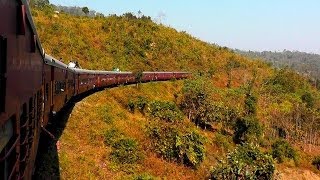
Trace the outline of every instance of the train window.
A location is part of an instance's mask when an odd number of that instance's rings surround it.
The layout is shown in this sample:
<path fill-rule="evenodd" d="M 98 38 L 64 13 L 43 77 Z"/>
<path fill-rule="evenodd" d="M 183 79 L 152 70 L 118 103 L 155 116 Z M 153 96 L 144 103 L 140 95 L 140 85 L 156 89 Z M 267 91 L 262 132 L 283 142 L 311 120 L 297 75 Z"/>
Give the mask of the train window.
<path fill-rule="evenodd" d="M 65 91 L 66 87 L 66 82 L 62 82 L 56 81 L 55 84 L 55 94 L 59 94 L 64 91 Z"/>
<path fill-rule="evenodd" d="M 8 120 L 5 125 L 4 124 L 1 128 L 0 126 L 0 151 L 1 153 L 9 141 L 10 139 L 13 135 L 13 127 L 12 120 Z"/>
<path fill-rule="evenodd" d="M 6 76 L 5 78 L 7 67 L 7 40 L 5 37 L 1 36 L 0 37 L 0 113 L 5 111 L 5 106 L 6 88 Z"/>
<path fill-rule="evenodd" d="M 37 39 L 36 35 L 32 34 L 31 35 L 31 48 L 30 46 L 31 50 L 30 48 L 31 53 L 35 53 L 36 51 L 36 47 Z"/>
<path fill-rule="evenodd" d="M 18 34 L 21 35 L 25 35 L 26 28 L 25 13 L 26 15 L 25 10 L 25 6 L 23 5 L 21 5 L 19 10 L 18 13 L 17 18 L 18 26 L 17 24 L 18 29 L 16 30 L 18 30 Z"/>
<path fill-rule="evenodd" d="M 17 157 L 18 157 L 17 153 L 15 149 L 19 141 L 18 137 L 15 131 L 16 127 L 16 116 L 12 116 L 0 129 L 0 139 L 1 144 L 5 141 L 5 145 L 1 147 L 0 162 L 0 179 L 8 179 L 10 175 L 15 170 L 15 166 L 17 162 Z"/>

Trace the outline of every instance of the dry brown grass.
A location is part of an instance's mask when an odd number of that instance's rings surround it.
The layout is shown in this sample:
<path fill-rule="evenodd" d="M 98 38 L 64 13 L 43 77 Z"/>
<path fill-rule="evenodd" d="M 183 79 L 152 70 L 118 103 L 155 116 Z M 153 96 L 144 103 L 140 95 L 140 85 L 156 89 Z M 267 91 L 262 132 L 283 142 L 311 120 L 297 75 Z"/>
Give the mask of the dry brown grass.
<path fill-rule="evenodd" d="M 59 155 L 60 171 L 62 179 L 129 179 L 136 175 L 145 173 L 165 179 L 199 179 L 203 178 L 207 175 L 210 168 L 216 160 L 217 155 L 215 153 L 219 151 L 213 144 L 212 140 L 213 136 L 213 132 L 203 131 L 199 132 L 207 138 L 206 148 L 207 150 L 207 155 L 205 160 L 197 170 L 187 167 L 175 162 L 169 162 L 156 155 L 151 149 L 150 144 L 150 140 L 146 134 L 146 129 L 149 120 L 139 112 L 131 113 L 127 110 L 125 104 L 131 98 L 141 95 L 151 100 L 168 100 L 173 101 L 174 99 L 172 92 L 178 92 L 182 85 L 181 81 L 167 82 L 144 84 L 138 87 L 134 86 L 113 88 L 90 96 L 77 103 L 73 111 L 70 115 L 67 125 L 59 141 Z M 109 156 L 111 151 L 111 147 L 105 145 L 103 135 L 106 130 L 112 128 L 116 128 L 127 136 L 138 141 L 144 157 L 142 161 L 132 165 L 120 165 L 111 161 Z M 110 106 L 109 111 L 113 118 L 113 123 L 108 123 L 104 122 L 99 110 L 106 106 Z M 195 127 L 190 121 L 183 121 L 185 128 Z"/>

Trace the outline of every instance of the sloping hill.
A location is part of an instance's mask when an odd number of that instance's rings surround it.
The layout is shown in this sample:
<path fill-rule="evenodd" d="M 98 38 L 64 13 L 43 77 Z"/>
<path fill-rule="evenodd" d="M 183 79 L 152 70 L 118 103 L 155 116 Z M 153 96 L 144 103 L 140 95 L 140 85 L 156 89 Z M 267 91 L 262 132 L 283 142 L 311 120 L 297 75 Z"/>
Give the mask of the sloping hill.
<path fill-rule="evenodd" d="M 219 69 L 227 60 L 234 56 L 245 64 L 247 63 L 247 59 L 230 52 L 228 49 L 208 44 L 194 38 L 187 34 L 182 32 L 178 32 L 174 29 L 155 24 L 147 17 L 138 18 L 129 13 L 122 16 L 110 16 L 106 18 L 99 18 L 77 17 L 61 13 L 56 16 L 49 8 L 45 12 L 36 10 L 33 11 L 41 41 L 46 50 L 46 52 L 56 57 L 61 57 L 66 63 L 71 59 L 77 59 L 83 67 L 97 69 L 111 69 L 115 67 L 125 70 L 192 70 L 208 71 L 211 68 Z"/>
<path fill-rule="evenodd" d="M 291 51 L 285 50 L 282 52 L 277 52 L 265 51 L 261 52 L 247 51 L 243 51 L 237 50 L 235 51 L 239 53 L 252 58 L 264 59 L 266 61 L 271 63 L 275 66 L 281 68 L 288 66 L 289 67 L 297 71 L 303 75 L 308 76 L 314 79 L 315 82 L 314 82 L 316 86 L 320 89 L 320 55 L 318 54 L 313 54 L 295 51 Z"/>
<path fill-rule="evenodd" d="M 133 71 L 164 70 L 182 70 L 194 72 L 193 80 L 156 83 L 111 89 L 91 96 L 76 104 L 65 125 L 64 131 L 58 130 L 59 141 L 51 143 L 53 151 L 44 155 L 38 165 L 40 169 L 37 173 L 39 178 L 53 176 L 65 179 L 144 179 L 193 179 L 216 178 L 218 174 L 234 172 L 233 167 L 240 168 L 236 172 L 267 177 L 274 174 L 274 163 L 279 170 L 293 166 L 302 167 L 317 172 L 311 164 L 316 151 L 309 151 L 308 146 L 318 149 L 320 124 L 320 93 L 303 77 L 288 69 L 276 70 L 261 61 L 252 61 L 225 48 L 203 42 L 183 32 L 178 32 L 171 28 L 156 24 L 144 16 L 138 18 L 129 13 L 122 16 L 97 17 L 93 18 L 72 16 L 64 13 L 55 14 L 52 8 L 34 9 L 33 12 L 42 43 L 47 53 L 60 57 L 67 63 L 69 58 L 78 60 L 83 68 L 110 70 L 114 68 Z M 241 156 L 248 152 L 254 156 Z M 223 159 L 228 153 L 229 159 Z M 52 159 L 58 160 L 55 164 Z"/>

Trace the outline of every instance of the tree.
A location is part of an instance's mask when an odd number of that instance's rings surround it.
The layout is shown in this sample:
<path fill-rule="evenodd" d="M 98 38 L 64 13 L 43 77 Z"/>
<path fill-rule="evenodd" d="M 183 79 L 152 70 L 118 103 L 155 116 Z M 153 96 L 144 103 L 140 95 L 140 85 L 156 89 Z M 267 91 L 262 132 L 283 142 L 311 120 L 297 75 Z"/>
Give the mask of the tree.
<path fill-rule="evenodd" d="M 320 89 L 320 79 L 317 79 L 316 82 L 316 87 L 319 91 Z"/>
<path fill-rule="evenodd" d="M 138 17 L 141 18 L 142 16 L 142 11 L 140 9 L 138 12 Z"/>
<path fill-rule="evenodd" d="M 235 57 L 232 57 L 228 62 L 226 65 L 226 71 L 228 76 L 227 87 L 230 88 L 231 88 L 232 74 L 232 70 L 236 68 L 239 68 L 240 67 L 240 63 L 236 60 L 235 61 Z"/>
<path fill-rule="evenodd" d="M 38 7 L 42 8 L 50 4 L 49 0 L 31 0 L 30 2 L 30 6 L 33 7 Z"/>
<path fill-rule="evenodd" d="M 257 100 L 256 96 L 255 96 L 252 94 L 246 94 L 245 103 L 245 107 L 246 115 L 250 116 L 254 116 L 256 113 Z"/>
<path fill-rule="evenodd" d="M 309 92 L 304 93 L 301 97 L 301 99 L 305 104 L 306 102 L 306 106 L 309 108 L 313 108 L 314 104 L 314 100 L 315 101 L 311 93 Z"/>
<path fill-rule="evenodd" d="M 274 175 L 275 167 L 273 159 L 268 155 L 263 153 L 255 146 L 248 144 L 243 145 L 239 146 L 232 152 L 228 154 L 226 159 L 220 161 L 220 163 L 211 170 L 209 179 L 240 179 L 272 179 L 273 175 Z"/>
<path fill-rule="evenodd" d="M 184 112 L 188 117 L 191 121 L 192 121 L 197 125 L 199 125 L 204 128 L 211 122 L 215 120 L 214 116 L 217 114 L 213 114 L 216 108 L 215 107 L 210 100 L 210 96 L 212 95 L 212 90 L 210 86 L 207 82 L 208 82 L 208 79 L 201 77 L 196 78 L 198 79 L 190 80 L 186 81 L 183 88 L 182 92 L 183 94 L 182 101 L 180 105 Z"/>
<path fill-rule="evenodd" d="M 89 8 L 87 7 L 83 7 L 82 10 L 87 16 L 89 12 Z"/>
<path fill-rule="evenodd" d="M 313 164 L 319 171 L 320 169 L 320 156 L 316 156 L 312 162 L 312 166 Z"/>
<path fill-rule="evenodd" d="M 278 140 L 272 144 L 272 154 L 273 158 L 277 160 L 280 163 L 284 162 L 285 158 L 292 159 L 295 161 L 297 160 L 297 154 L 296 152 L 290 144 L 285 140 L 281 139 L 282 140 Z"/>
<path fill-rule="evenodd" d="M 236 122 L 234 126 L 234 142 L 238 144 L 249 142 L 253 142 L 258 140 L 261 136 L 263 132 L 263 128 L 259 122 L 255 117 L 247 116 L 248 117 L 240 118 L 236 121 Z"/>

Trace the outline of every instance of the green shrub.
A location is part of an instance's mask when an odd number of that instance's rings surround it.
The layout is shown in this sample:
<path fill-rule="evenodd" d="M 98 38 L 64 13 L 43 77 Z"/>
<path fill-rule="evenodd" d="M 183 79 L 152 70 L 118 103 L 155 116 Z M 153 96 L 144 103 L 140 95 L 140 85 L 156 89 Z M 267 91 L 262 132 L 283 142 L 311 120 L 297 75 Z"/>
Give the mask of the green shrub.
<path fill-rule="evenodd" d="M 186 132 L 188 133 L 183 133 L 179 132 L 176 128 L 168 127 L 155 127 L 151 129 L 149 133 L 152 139 L 152 144 L 156 152 L 164 158 L 168 160 L 175 160 L 184 164 L 191 167 L 195 168 L 204 160 L 205 152 L 204 143 L 205 139 L 201 135 L 194 131 Z"/>
<path fill-rule="evenodd" d="M 281 93 L 293 93 L 297 91 L 299 89 L 305 86 L 303 78 L 300 76 L 295 72 L 287 68 L 285 68 L 276 72 L 276 73 L 271 79 L 270 78 L 266 84 L 268 85 L 268 88 L 271 92 L 276 94 Z"/>
<path fill-rule="evenodd" d="M 228 154 L 226 159 L 220 161 L 218 165 L 213 168 L 210 173 L 210 179 L 251 179 L 272 179 L 275 169 L 274 163 L 272 157 L 269 156 L 263 153 L 255 146 L 248 144 L 243 145 L 239 146 L 232 152 Z"/>
<path fill-rule="evenodd" d="M 246 94 L 245 105 L 246 114 L 249 115 L 255 115 L 256 113 L 257 100 L 256 96 L 255 96 L 251 94 Z"/>
<path fill-rule="evenodd" d="M 217 122 L 221 122 L 225 125 L 231 125 L 229 124 L 235 120 L 238 116 L 237 108 L 231 107 L 228 103 L 224 103 L 220 101 L 212 101 L 214 92 L 217 93 L 222 92 L 217 89 L 213 89 L 211 84 L 209 82 L 212 80 L 202 77 L 197 77 L 194 79 L 185 81 L 184 86 L 182 90 L 182 97 L 181 101 L 180 106 L 185 115 L 193 122 L 198 126 L 204 129 L 212 129 L 213 123 Z"/>
<path fill-rule="evenodd" d="M 241 143 L 258 141 L 261 136 L 263 131 L 263 129 L 258 120 L 254 117 L 246 116 L 248 117 L 240 118 L 236 121 L 236 122 L 234 126 L 234 142 L 238 144 Z"/>
<path fill-rule="evenodd" d="M 232 148 L 232 143 L 231 145 L 232 139 L 233 138 L 230 138 L 227 136 L 220 133 L 216 133 L 215 135 L 214 142 L 217 146 L 221 147 L 224 151 L 227 151 Z"/>
<path fill-rule="evenodd" d="M 131 100 L 129 100 L 128 105 L 127 105 L 130 112 L 134 113 L 135 107 L 135 103 Z"/>
<path fill-rule="evenodd" d="M 183 156 L 183 162 L 184 164 L 192 167 L 196 167 L 203 161 L 205 156 L 204 137 L 203 137 L 199 134 L 193 131 L 192 131 L 182 136 L 182 144 L 179 144 L 178 146 L 180 150 L 179 149 L 179 154 Z"/>
<path fill-rule="evenodd" d="M 207 102 L 207 101 L 202 104 L 202 105 L 198 107 L 196 112 L 195 112 L 193 117 L 191 120 L 198 126 L 199 126 L 204 129 L 211 128 L 211 123 L 216 122 L 220 122 L 224 119 L 225 111 L 224 109 L 226 109 L 222 104 L 211 102 Z"/>
<path fill-rule="evenodd" d="M 101 114 L 103 121 L 108 124 L 112 124 L 114 120 L 112 115 L 110 111 L 110 107 L 108 106 L 104 106 L 106 107 L 102 107 L 99 113 L 100 114 Z"/>
<path fill-rule="evenodd" d="M 143 75 L 142 71 L 137 71 L 139 72 L 135 72 L 133 73 L 135 77 L 136 82 L 141 83 Z"/>
<path fill-rule="evenodd" d="M 115 128 L 112 128 L 110 129 L 106 131 L 105 130 L 104 137 L 104 143 L 109 146 L 114 144 L 117 140 L 123 137 L 123 135 L 119 130 Z"/>
<path fill-rule="evenodd" d="M 315 101 L 311 93 L 309 92 L 304 93 L 301 97 L 301 99 L 305 104 L 306 102 L 306 106 L 309 108 L 313 108 L 314 104 L 314 100 Z"/>
<path fill-rule="evenodd" d="M 197 111 L 205 102 L 208 98 L 209 100 L 212 93 L 212 87 L 207 83 L 211 80 L 201 77 L 196 77 L 195 79 L 189 80 L 184 81 L 184 86 L 182 90 L 182 100 L 180 105 L 186 114 L 193 116 Z M 191 119 L 193 119 L 192 116 Z"/>
<path fill-rule="evenodd" d="M 136 106 L 139 110 L 142 114 L 144 112 L 146 107 L 147 107 L 148 103 L 148 99 L 142 96 L 138 96 L 138 99 L 136 101 Z"/>
<path fill-rule="evenodd" d="M 292 159 L 296 162 L 297 158 L 297 154 L 296 152 L 290 144 L 285 140 L 278 140 L 272 144 L 272 154 L 273 158 L 274 158 L 280 163 L 284 162 L 285 158 Z"/>
<path fill-rule="evenodd" d="M 316 82 L 316 87 L 320 92 L 320 79 L 317 79 Z"/>
<path fill-rule="evenodd" d="M 118 163 L 125 164 L 130 164 L 135 163 L 141 159 L 142 158 L 142 154 L 140 152 L 137 141 L 133 139 L 129 138 L 122 138 L 113 143 L 112 147 L 111 158 L 114 161 Z"/>
<path fill-rule="evenodd" d="M 181 121 L 182 119 L 182 115 L 180 111 L 177 106 L 173 103 L 170 102 L 154 101 L 150 103 L 150 113 L 152 117 L 155 117 L 168 122 L 174 122 Z"/>
<path fill-rule="evenodd" d="M 319 171 L 320 169 L 320 156 L 316 156 L 312 162 L 312 166 L 313 164 Z"/>
<path fill-rule="evenodd" d="M 146 106 L 147 108 L 148 102 L 147 98 L 140 96 L 138 96 L 137 99 L 133 100 L 132 99 L 130 100 L 129 101 L 127 105 L 127 106 L 129 110 L 129 111 L 133 113 L 135 109 L 135 108 L 139 108 L 137 109 L 142 113 L 144 113 Z"/>

